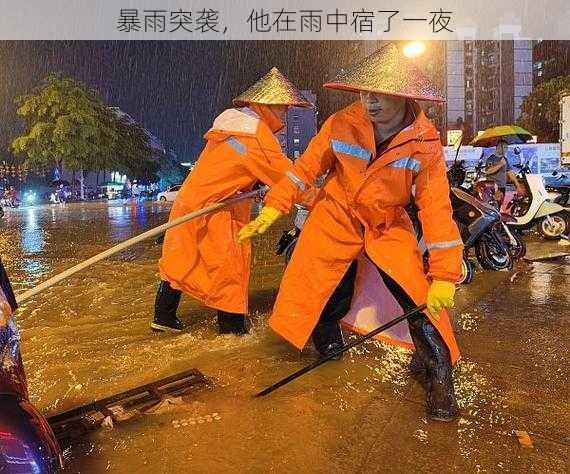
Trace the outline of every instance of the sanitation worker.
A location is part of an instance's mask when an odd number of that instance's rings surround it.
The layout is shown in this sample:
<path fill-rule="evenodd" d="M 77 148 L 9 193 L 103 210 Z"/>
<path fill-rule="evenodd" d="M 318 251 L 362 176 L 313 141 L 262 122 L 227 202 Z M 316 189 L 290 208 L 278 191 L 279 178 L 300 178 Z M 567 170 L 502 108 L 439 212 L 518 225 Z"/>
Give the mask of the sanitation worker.
<path fill-rule="evenodd" d="M 195 166 L 177 194 L 170 216 L 171 221 L 204 207 L 253 189 L 259 182 L 268 185 L 275 184 L 292 165 L 283 153 L 275 135 L 284 125 L 285 114 L 290 106 L 312 106 L 277 68 L 273 68 L 270 72 L 233 101 L 235 108 L 226 110 L 218 116 L 205 136 L 207 143 Z M 248 309 L 248 288 L 251 247 L 238 244 L 237 235 L 240 228 L 250 220 L 251 201 L 247 200 L 231 207 L 172 228 L 166 232 L 159 264 L 161 279 L 156 298 L 154 319 L 151 324 L 152 330 L 181 332 L 183 325 L 176 314 L 182 292 L 190 295 L 208 307 L 216 309 L 219 332 L 241 334 L 247 333 L 246 316 Z"/>
<path fill-rule="evenodd" d="M 284 276 L 269 323 L 274 330 L 299 349 L 303 349 L 311 336 L 316 347 L 324 356 L 341 347 L 343 342 L 338 320 L 358 332 L 365 333 L 403 312 L 427 302 L 428 312 L 418 314 L 383 334 L 383 340 L 416 350 L 414 357 L 420 362 L 426 384 L 428 416 L 438 420 L 450 420 L 458 414 L 451 368 L 460 355 L 446 309 L 453 306 L 456 282 L 460 274 L 463 245 L 452 215 L 443 152 L 437 131 L 418 106 L 417 100 L 444 102 L 444 98 L 394 44 L 388 44 L 324 86 L 328 88 L 360 93 L 360 99 L 330 117 L 290 172 L 266 195 L 264 207 L 259 216 L 240 231 L 240 241 L 262 233 L 282 215 L 289 212 L 299 193 L 314 183 L 316 177 L 329 170 L 324 187 L 307 220 Z M 429 271 L 426 275 L 411 221 L 403 208 L 415 198 L 429 252 Z"/>

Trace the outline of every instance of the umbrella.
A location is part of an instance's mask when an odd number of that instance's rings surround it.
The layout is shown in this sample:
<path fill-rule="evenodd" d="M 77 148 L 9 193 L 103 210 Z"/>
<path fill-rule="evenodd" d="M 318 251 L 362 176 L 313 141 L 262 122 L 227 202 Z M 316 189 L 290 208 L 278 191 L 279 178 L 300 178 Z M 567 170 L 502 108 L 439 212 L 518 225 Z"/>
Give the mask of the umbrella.
<path fill-rule="evenodd" d="M 526 130 L 521 127 L 513 125 L 502 125 L 486 129 L 481 135 L 480 135 L 473 140 L 470 144 L 476 147 L 487 147 L 496 146 L 499 141 L 504 141 L 510 145 L 526 143 L 532 138 L 532 135 Z"/>

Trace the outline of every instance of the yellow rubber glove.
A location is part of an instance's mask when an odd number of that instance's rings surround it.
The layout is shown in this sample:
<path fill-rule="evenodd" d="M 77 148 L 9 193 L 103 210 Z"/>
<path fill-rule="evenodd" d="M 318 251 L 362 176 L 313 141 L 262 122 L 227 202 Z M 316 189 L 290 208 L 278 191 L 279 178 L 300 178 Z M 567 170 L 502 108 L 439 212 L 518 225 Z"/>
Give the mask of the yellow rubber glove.
<path fill-rule="evenodd" d="M 456 289 L 455 284 L 447 281 L 434 280 L 429 287 L 427 298 L 427 308 L 429 312 L 434 319 L 439 320 L 439 314 L 442 308 L 454 308 L 454 298 Z"/>
<path fill-rule="evenodd" d="M 241 242 L 247 239 L 249 239 L 257 235 L 262 234 L 267 231 L 269 227 L 277 221 L 281 217 L 282 213 L 273 207 L 264 206 L 257 217 L 257 218 L 245 225 L 238 233 L 238 242 Z"/>

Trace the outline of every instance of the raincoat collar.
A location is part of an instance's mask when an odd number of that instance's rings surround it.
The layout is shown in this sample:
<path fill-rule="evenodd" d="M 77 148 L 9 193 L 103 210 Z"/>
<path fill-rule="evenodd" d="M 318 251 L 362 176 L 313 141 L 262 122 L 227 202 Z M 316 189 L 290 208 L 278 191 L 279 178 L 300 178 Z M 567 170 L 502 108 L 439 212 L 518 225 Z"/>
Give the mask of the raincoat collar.
<path fill-rule="evenodd" d="M 413 123 L 404 128 L 394 135 L 380 157 L 376 157 L 376 146 L 373 125 L 364 106 L 360 101 L 356 101 L 347 108 L 347 113 L 356 119 L 356 123 L 363 128 L 366 132 L 367 141 L 366 145 L 369 149 L 374 157 L 373 163 L 379 162 L 381 167 L 397 159 L 397 154 L 388 153 L 393 149 L 408 143 L 421 143 L 426 140 L 430 141 L 439 139 L 436 129 L 433 125 L 427 118 L 424 113 L 416 102 L 412 100 L 412 105 L 415 116 Z"/>
<path fill-rule="evenodd" d="M 261 117 L 261 118 L 269 127 L 274 134 L 283 129 L 284 125 L 283 123 L 271 109 L 270 106 L 263 105 L 259 104 L 251 104 L 249 108 Z"/>

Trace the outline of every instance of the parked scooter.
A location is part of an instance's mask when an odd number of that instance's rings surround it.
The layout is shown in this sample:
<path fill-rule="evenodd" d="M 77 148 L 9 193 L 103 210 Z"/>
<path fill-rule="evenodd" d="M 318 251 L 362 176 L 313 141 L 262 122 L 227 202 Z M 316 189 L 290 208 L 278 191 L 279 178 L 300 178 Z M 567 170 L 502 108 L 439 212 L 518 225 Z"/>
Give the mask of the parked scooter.
<path fill-rule="evenodd" d="M 484 269 L 495 270 L 511 269 L 513 263 L 513 259 L 508 247 L 501 233 L 501 216 L 498 210 L 492 206 L 481 201 L 460 188 L 452 187 L 450 195 L 453 211 L 453 216 L 459 228 L 465 248 L 465 252 L 469 252 L 474 247 L 476 258 Z"/>
<path fill-rule="evenodd" d="M 565 184 L 568 178 L 563 172 L 562 174 L 557 171 L 552 172 L 553 179 L 546 183 L 546 188 L 550 201 L 558 204 L 564 207 L 570 207 L 570 184 Z"/>
<path fill-rule="evenodd" d="M 20 205 L 20 201 L 18 200 L 14 200 L 7 198 L 3 198 L 1 199 L 0 200 L 0 205 L 4 207 L 11 208 L 18 208 Z"/>
<path fill-rule="evenodd" d="M 448 171 L 448 178 L 452 187 L 456 187 L 463 191 L 467 192 L 482 202 L 492 206 L 495 210 L 499 211 L 499 204 L 497 200 L 497 194 L 498 188 L 495 182 L 484 177 L 483 172 L 484 164 L 481 159 L 475 170 L 475 174 L 471 178 L 468 183 L 465 182 L 467 174 L 462 160 L 456 161 L 452 165 Z M 516 221 L 513 217 L 508 214 L 499 212 L 500 219 L 494 224 L 494 234 L 501 236 L 513 260 L 521 259 L 526 253 L 526 245 L 521 234 L 517 231 L 510 229 L 508 225 Z"/>
<path fill-rule="evenodd" d="M 541 176 L 537 174 L 532 174 L 528 162 L 513 166 L 520 170 L 517 176 L 526 190 L 526 195 L 522 196 L 517 194 L 508 205 L 507 208 L 516 221 L 508 224 L 512 229 L 522 230 L 529 229 L 535 225 L 537 226 L 540 233 L 547 239 L 557 239 L 563 234 L 567 234 L 570 226 L 570 209 L 555 202 L 549 201 L 549 196 Z"/>

